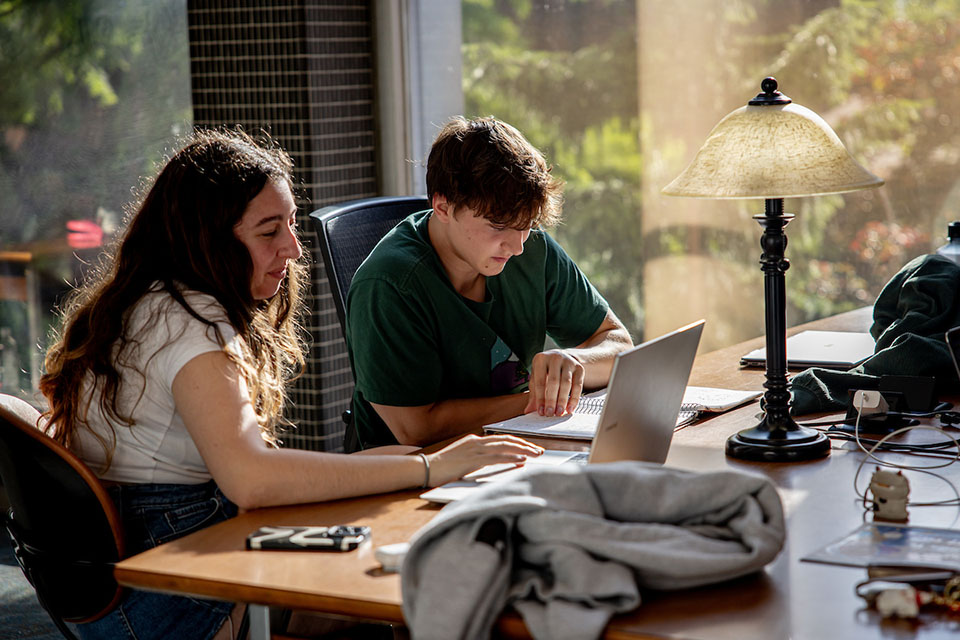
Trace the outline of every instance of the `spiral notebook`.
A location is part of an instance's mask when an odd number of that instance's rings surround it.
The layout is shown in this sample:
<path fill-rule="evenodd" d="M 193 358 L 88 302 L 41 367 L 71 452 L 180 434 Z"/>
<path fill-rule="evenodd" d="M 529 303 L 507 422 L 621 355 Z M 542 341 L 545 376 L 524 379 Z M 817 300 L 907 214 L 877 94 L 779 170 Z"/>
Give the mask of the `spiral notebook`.
<path fill-rule="evenodd" d="M 571 415 L 562 417 L 543 417 L 532 413 L 485 426 L 485 432 L 508 433 L 519 435 L 544 435 L 581 440 L 590 440 L 594 434 L 607 397 L 607 389 L 581 396 L 579 404 Z M 690 424 L 707 413 L 720 413 L 737 407 L 761 396 L 763 392 L 758 390 L 745 391 L 728 389 L 688 386 L 684 393 L 675 425 L 676 428 Z"/>
<path fill-rule="evenodd" d="M 722 413 L 747 403 L 763 395 L 763 390 L 741 390 L 688 386 L 685 392 L 681 406 L 681 411 L 678 417 L 677 427 L 692 423 L 707 413 Z"/>

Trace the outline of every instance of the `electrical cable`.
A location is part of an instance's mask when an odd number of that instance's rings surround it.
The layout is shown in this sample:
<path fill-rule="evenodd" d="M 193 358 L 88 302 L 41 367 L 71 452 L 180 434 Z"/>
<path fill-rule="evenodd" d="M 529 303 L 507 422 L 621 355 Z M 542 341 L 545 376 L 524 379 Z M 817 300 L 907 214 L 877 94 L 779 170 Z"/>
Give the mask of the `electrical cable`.
<path fill-rule="evenodd" d="M 917 444 L 881 442 L 881 440 L 871 439 L 861 437 L 859 442 L 869 445 L 879 445 L 876 450 L 881 451 L 901 453 L 928 454 L 943 457 L 941 452 L 945 450 L 956 446 L 954 441 L 947 441 Z M 830 429 L 819 429 L 823 433 L 832 439 L 854 442 L 857 440 L 854 435 L 845 431 L 838 431 Z M 957 459 L 957 454 L 951 454 L 950 459 Z M 915 425 L 909 429 L 920 425 Z"/>
<path fill-rule="evenodd" d="M 864 445 L 859 433 L 860 419 L 862 415 L 864 398 L 861 393 L 861 401 L 857 411 L 857 415 L 854 425 L 854 439 L 858 447 L 867 455 L 859 462 L 853 481 L 855 495 L 862 499 L 865 510 L 869 509 L 867 505 L 867 493 L 858 490 L 858 480 L 863 468 L 867 461 L 872 459 L 880 466 L 920 472 L 940 479 L 949 485 L 956 497 L 946 500 L 930 502 L 907 502 L 908 506 L 951 506 L 960 505 L 960 492 L 950 480 L 929 470 L 949 466 L 960 459 L 960 442 L 948 433 L 944 429 L 927 425 L 914 425 L 897 429 L 873 442 L 873 446 L 868 450 Z M 906 432 L 919 429 L 934 431 L 948 437 L 956 449 L 956 453 L 942 464 L 921 466 L 900 464 L 880 459 L 874 454 L 891 438 Z M 944 443 L 934 443 L 940 446 Z M 921 445 L 906 445 L 916 447 Z M 911 453 L 909 450 L 902 453 Z"/>
<path fill-rule="evenodd" d="M 952 411 L 953 405 L 947 402 L 940 402 L 933 410 L 925 412 L 883 412 L 870 415 L 872 419 L 883 418 L 905 419 L 905 420 L 939 417 L 944 426 L 952 426 L 960 422 L 960 411 Z M 839 421 L 835 420 L 804 422 L 798 424 L 807 427 L 830 426 L 841 424 L 848 424 L 845 419 Z"/>
<path fill-rule="evenodd" d="M 848 417 L 841 420 L 832 420 L 804 422 L 800 426 L 816 428 L 827 427 L 819 430 L 832 439 L 876 445 L 874 450 L 922 455 L 928 454 L 932 457 L 944 457 L 937 451 L 957 447 L 957 440 L 944 430 L 926 426 L 946 435 L 950 439 L 938 442 L 915 444 L 886 442 L 887 437 L 880 440 L 864 438 L 858 435 L 859 422 L 863 407 L 862 402 L 860 407 L 853 407 L 858 409 L 855 422 L 851 424 Z M 887 412 L 870 414 L 871 419 L 890 417 L 896 419 L 913 419 L 937 417 L 941 419 L 941 426 L 952 427 L 955 422 L 960 422 L 960 412 L 948 411 L 954 407 L 950 403 L 941 402 L 933 410 L 925 412 Z M 854 434 L 843 428 L 854 426 Z M 950 459 L 957 459 L 958 455 L 951 455 Z M 913 424 L 904 427 L 920 426 Z"/>

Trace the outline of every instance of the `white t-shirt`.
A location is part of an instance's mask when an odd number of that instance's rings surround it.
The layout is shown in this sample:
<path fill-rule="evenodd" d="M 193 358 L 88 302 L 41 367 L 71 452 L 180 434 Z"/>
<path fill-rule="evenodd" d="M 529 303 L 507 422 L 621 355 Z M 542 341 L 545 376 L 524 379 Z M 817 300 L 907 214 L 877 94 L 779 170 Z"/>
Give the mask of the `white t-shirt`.
<path fill-rule="evenodd" d="M 104 479 L 118 482 L 198 484 L 212 479 L 205 463 L 176 409 L 172 392 L 172 383 L 179 370 L 197 355 L 222 349 L 212 329 L 192 316 L 168 294 L 156 286 L 131 309 L 127 324 L 127 335 L 139 340 L 139 344 L 129 344 L 123 362 L 115 363 L 121 378 L 118 400 L 121 415 L 133 417 L 133 426 L 112 421 L 99 410 L 99 393 L 94 394 L 87 417 L 90 429 L 105 438 L 108 445 L 113 441 L 110 425 L 117 436 L 110 468 L 104 472 L 106 457 L 103 447 L 90 431 L 82 427 L 77 431 L 72 447 L 75 453 Z M 221 306 L 212 296 L 191 291 L 183 291 L 184 298 L 198 314 L 216 323 L 229 349 L 238 354 L 238 337 Z M 84 386 L 82 398 L 90 397 L 90 379 Z"/>

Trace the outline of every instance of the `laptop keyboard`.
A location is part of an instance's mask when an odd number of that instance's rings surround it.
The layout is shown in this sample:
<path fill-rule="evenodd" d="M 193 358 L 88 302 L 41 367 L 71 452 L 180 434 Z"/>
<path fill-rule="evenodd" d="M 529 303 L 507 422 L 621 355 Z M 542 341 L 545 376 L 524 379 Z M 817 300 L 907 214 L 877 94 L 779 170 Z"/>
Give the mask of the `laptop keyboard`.
<path fill-rule="evenodd" d="M 589 452 L 582 452 L 572 456 L 568 460 L 564 461 L 564 464 L 572 463 L 577 464 L 587 464 L 589 456 Z"/>

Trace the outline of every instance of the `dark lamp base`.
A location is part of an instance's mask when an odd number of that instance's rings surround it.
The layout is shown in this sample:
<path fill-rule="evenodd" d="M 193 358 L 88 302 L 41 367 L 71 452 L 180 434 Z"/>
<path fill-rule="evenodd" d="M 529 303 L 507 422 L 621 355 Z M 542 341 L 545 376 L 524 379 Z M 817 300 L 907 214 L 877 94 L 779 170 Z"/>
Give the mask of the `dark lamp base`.
<path fill-rule="evenodd" d="M 731 457 L 754 461 L 777 462 L 808 460 L 823 457 L 830 453 L 830 440 L 821 432 L 803 427 L 797 427 L 793 429 L 772 431 L 763 427 L 755 427 L 740 432 L 730 437 L 726 444 L 726 454 Z"/>

